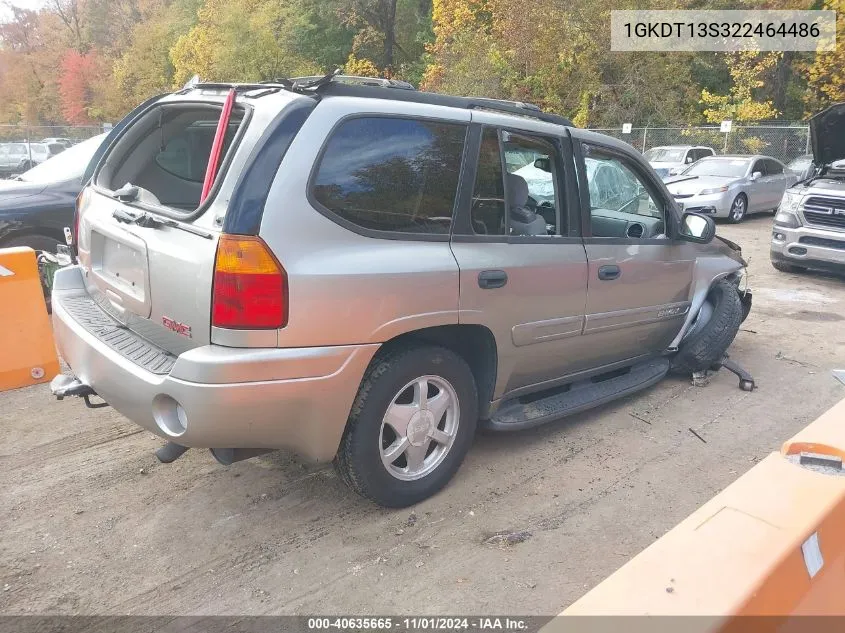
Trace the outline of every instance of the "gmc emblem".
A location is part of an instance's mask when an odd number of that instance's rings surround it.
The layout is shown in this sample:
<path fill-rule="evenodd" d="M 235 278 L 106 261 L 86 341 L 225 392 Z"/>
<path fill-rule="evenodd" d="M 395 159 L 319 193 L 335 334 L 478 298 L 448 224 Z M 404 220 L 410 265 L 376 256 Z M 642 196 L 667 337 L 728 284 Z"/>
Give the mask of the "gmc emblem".
<path fill-rule="evenodd" d="M 178 322 L 166 316 L 162 316 L 162 323 L 166 328 L 179 334 L 191 338 L 191 326 Z"/>

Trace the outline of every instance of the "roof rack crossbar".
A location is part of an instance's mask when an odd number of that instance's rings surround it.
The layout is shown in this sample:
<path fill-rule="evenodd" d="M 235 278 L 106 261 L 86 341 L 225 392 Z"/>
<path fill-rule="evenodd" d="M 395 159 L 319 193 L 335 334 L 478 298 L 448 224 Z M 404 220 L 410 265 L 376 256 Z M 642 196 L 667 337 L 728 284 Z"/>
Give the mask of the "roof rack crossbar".
<path fill-rule="evenodd" d="M 234 89 L 237 93 L 255 90 L 265 90 L 271 88 L 284 88 L 289 87 L 277 80 L 272 82 L 250 83 L 237 83 L 215 82 L 206 82 L 194 84 L 186 90 L 198 89 L 225 90 Z"/>
<path fill-rule="evenodd" d="M 339 69 L 325 76 L 314 76 L 296 77 L 289 80 L 295 88 L 319 90 L 329 83 L 340 83 L 356 85 L 362 85 L 411 90 L 416 90 L 410 83 L 400 80 L 377 77 L 373 77 L 349 75 L 340 74 Z"/>

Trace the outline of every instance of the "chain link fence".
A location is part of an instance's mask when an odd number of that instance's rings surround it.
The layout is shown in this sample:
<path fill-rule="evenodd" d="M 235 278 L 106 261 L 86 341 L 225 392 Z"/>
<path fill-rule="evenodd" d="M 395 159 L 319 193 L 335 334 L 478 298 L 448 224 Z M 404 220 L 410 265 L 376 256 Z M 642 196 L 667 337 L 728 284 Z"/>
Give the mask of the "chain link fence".
<path fill-rule="evenodd" d="M 0 124 L 0 143 L 17 142 L 27 142 L 36 143 L 48 139 L 67 139 L 72 143 L 76 143 L 97 135 L 105 131 L 103 125 L 79 126 L 33 126 L 10 124 Z"/>
<path fill-rule="evenodd" d="M 674 127 L 633 127 L 630 133 L 623 133 L 621 128 L 607 129 L 590 129 L 627 142 L 642 152 L 654 147 L 670 145 L 699 145 L 713 148 L 717 154 L 760 154 L 774 157 L 785 163 L 810 152 L 809 127 L 804 123 L 777 125 L 733 125 L 729 133 L 722 133 L 719 126 Z"/>

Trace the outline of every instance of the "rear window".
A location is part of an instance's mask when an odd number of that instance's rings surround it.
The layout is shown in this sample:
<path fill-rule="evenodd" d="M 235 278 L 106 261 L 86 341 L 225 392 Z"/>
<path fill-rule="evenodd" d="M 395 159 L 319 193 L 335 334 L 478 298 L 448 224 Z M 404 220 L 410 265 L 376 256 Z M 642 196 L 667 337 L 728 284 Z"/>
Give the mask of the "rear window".
<path fill-rule="evenodd" d="M 170 103 L 155 108 L 129 127 L 103 161 L 95 184 L 114 191 L 129 183 L 141 189 L 140 201 L 185 212 L 191 212 L 199 206 L 202 188 L 221 109 L 212 105 L 200 104 Z M 245 111 L 236 105 L 231 112 L 215 181 L 221 180 L 227 160 L 244 119 Z"/>
<path fill-rule="evenodd" d="M 362 117 L 345 121 L 333 133 L 326 146 L 313 180 L 312 193 L 317 203 L 339 218 L 359 228 L 376 231 L 427 234 L 446 234 L 450 232 L 466 131 L 465 125 L 402 118 L 382 117 Z"/>

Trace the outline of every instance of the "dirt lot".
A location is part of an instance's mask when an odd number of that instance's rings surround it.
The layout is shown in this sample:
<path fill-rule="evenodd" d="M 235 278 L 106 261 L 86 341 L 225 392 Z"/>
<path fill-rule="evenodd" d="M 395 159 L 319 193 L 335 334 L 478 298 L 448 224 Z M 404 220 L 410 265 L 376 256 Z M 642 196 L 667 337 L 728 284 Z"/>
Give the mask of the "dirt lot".
<path fill-rule="evenodd" d="M 280 452 L 223 468 L 206 451 L 194 450 L 172 465 L 158 464 L 153 455 L 161 440 L 140 430 L 111 410 L 88 411 L 81 401 L 53 402 L 45 385 L 0 395 L 0 535 L 0 613 L 101 614 L 520 613 L 556 614 L 843 396 L 845 389 L 829 372 L 845 361 L 845 280 L 819 275 L 796 276 L 774 272 L 767 260 L 771 215 L 733 227 L 721 225 L 718 232 L 742 244 L 750 263 L 750 281 L 756 303 L 731 351 L 756 377 L 760 388 L 751 394 L 738 389 L 734 375 L 722 371 L 703 389 L 674 377 L 639 395 L 536 430 L 515 435 L 479 436 L 458 476 L 445 491 L 412 510 L 390 511 L 377 508 L 349 492 L 327 466 L 316 467 Z M 484 541 L 500 529 L 530 532 L 526 541 L 504 548 Z"/>

